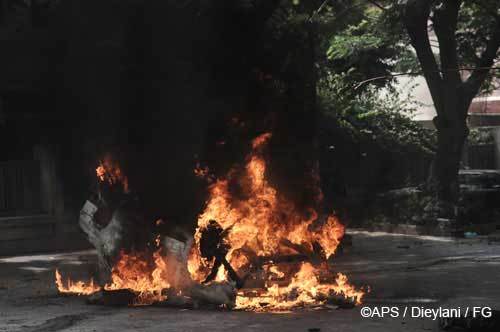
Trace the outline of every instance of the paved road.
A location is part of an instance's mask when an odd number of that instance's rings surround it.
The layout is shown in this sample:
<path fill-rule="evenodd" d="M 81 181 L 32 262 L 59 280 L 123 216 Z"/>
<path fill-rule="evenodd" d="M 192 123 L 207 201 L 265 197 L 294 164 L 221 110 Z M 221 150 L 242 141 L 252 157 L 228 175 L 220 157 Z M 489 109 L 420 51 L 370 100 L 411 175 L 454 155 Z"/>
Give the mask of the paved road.
<path fill-rule="evenodd" d="M 285 314 L 258 314 L 254 313 L 200 310 L 186 310 L 153 307 L 131 308 L 114 308 L 86 305 L 81 297 L 59 297 L 53 283 L 53 271 L 56 266 L 63 272 L 69 272 L 75 277 L 88 275 L 93 269 L 93 253 L 89 251 L 73 253 L 0 258 L 0 331 L 35 332 L 77 331 L 81 332 L 132 331 L 274 331 L 278 332 L 315 330 L 328 331 L 438 331 L 437 322 L 429 318 L 361 318 L 360 308 L 335 310 L 301 311 Z M 350 231 L 353 236 L 353 247 L 335 261 L 335 266 L 338 271 L 347 273 L 356 285 L 369 285 L 372 289 L 364 304 L 371 308 L 383 306 L 398 306 L 402 312 L 405 306 L 429 308 L 443 307 L 450 308 L 473 306 L 489 306 L 500 309 L 500 243 L 490 243 L 482 239 L 456 241 L 451 239 Z"/>

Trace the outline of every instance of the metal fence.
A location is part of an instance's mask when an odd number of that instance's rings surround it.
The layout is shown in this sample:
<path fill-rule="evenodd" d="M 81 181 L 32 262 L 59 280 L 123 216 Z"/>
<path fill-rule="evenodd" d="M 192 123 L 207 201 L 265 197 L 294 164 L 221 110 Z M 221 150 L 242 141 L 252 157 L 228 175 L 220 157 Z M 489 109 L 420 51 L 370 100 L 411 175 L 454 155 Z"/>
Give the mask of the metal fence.
<path fill-rule="evenodd" d="M 6 162 L 0 162 L 0 216 L 11 216 L 22 215 L 39 212 L 41 211 L 41 199 L 40 176 L 40 165 L 38 161 L 8 161 Z"/>
<path fill-rule="evenodd" d="M 483 144 L 481 145 L 469 145 L 466 147 L 467 151 L 466 156 L 466 162 L 468 167 L 472 169 L 496 169 L 495 152 L 495 144 Z"/>

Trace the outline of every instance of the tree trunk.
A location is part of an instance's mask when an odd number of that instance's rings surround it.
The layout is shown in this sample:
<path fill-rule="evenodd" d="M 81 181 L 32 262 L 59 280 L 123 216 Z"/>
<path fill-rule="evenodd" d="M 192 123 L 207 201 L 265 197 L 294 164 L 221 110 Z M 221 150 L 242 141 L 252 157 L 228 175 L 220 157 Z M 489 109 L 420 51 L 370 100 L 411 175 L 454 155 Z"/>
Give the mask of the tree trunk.
<path fill-rule="evenodd" d="M 437 114 L 434 121 L 438 134 L 438 145 L 430 176 L 429 189 L 437 194 L 437 203 L 432 210 L 442 216 L 454 216 L 452 209 L 456 205 L 459 195 L 459 189 L 458 174 L 464 142 L 468 134 L 468 130 L 466 122 L 467 112 L 472 100 L 477 94 L 488 75 L 489 69 L 494 64 L 500 44 L 500 19 L 496 24 L 483 52 L 478 59 L 476 67 L 465 81 L 461 77 L 456 35 L 459 15 L 463 2 L 455 0 L 442 1 L 438 7 L 435 0 L 405 0 L 404 22 L 412 44 L 416 52 L 432 97 Z M 433 26 L 439 45 L 439 66 L 429 38 L 429 20 L 432 20 Z"/>
<path fill-rule="evenodd" d="M 433 167 L 430 180 L 431 186 L 436 190 L 439 201 L 447 203 L 454 204 L 458 201 L 459 189 L 458 175 L 464 142 L 468 134 L 468 130 L 464 119 L 462 122 L 447 126 L 438 123 L 439 120 L 435 121 L 438 129 L 438 143 L 436 155 L 433 163 Z"/>

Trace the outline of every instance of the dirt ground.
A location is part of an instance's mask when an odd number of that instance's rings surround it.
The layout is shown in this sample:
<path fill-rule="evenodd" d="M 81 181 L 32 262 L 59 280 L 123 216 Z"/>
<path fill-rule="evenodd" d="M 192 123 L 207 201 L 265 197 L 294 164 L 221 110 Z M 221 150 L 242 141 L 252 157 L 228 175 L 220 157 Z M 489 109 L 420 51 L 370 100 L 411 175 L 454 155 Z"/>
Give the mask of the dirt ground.
<path fill-rule="evenodd" d="M 406 317 L 362 318 L 361 307 L 379 308 L 383 306 L 398 307 L 402 312 L 405 307 L 433 308 L 484 307 L 500 308 L 500 243 L 481 238 L 457 240 L 445 238 L 401 235 L 352 231 L 353 246 L 333 261 L 335 269 L 348 275 L 351 281 L 358 286 L 370 286 L 371 290 L 360 307 L 350 309 L 298 310 L 294 312 L 277 314 L 214 310 L 193 310 L 153 307 L 118 308 L 86 305 L 83 298 L 58 296 L 54 283 L 54 271 L 57 266 L 63 275 L 76 278 L 88 276 L 94 270 L 94 256 L 92 251 L 11 257 L 0 257 L 0 331 L 18 332 L 93 331 L 100 332 L 113 331 L 270 331 L 439 331 L 438 322 L 430 318 L 418 318 Z"/>

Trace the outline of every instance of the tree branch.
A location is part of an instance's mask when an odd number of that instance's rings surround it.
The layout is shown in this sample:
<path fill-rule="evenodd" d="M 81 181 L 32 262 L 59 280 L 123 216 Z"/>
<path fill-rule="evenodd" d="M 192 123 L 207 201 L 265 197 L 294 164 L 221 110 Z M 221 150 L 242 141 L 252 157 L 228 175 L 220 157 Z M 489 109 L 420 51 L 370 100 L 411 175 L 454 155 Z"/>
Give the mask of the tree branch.
<path fill-rule="evenodd" d="M 327 4 L 330 1 L 328 0 L 324 0 L 318 9 L 313 12 L 309 19 L 310 23 L 317 15 L 319 15 L 323 9 Z"/>
<path fill-rule="evenodd" d="M 455 33 L 457 28 L 458 16 L 461 3 L 461 0 L 449 0 L 444 2 L 440 8 L 436 9 L 434 13 L 433 24 L 436 35 L 437 36 L 440 50 L 439 54 L 441 62 L 441 67 L 444 80 L 450 82 L 450 86 L 454 89 L 462 82 L 459 71 L 454 70 L 450 70 L 458 67 L 457 44 Z"/>
<path fill-rule="evenodd" d="M 488 67 L 492 67 L 497 56 L 498 51 L 500 47 L 500 21 L 498 21 L 495 30 L 493 34 L 487 43 L 486 48 L 479 59 L 477 68 L 475 69 L 465 83 L 465 90 L 468 98 L 472 99 L 478 92 L 481 86 L 488 75 L 489 71 Z"/>
<path fill-rule="evenodd" d="M 444 108 L 441 88 L 442 80 L 439 69 L 430 44 L 427 26 L 431 8 L 434 0 L 407 0 L 405 8 L 404 19 L 404 23 L 408 32 L 412 44 L 416 52 L 420 63 L 438 114 L 442 113 Z"/>
<path fill-rule="evenodd" d="M 420 76 L 424 74 L 424 72 L 422 71 L 416 71 L 414 72 L 396 73 L 388 75 L 384 75 L 370 78 L 362 81 L 358 83 L 354 86 L 354 90 L 358 89 L 362 86 L 368 83 L 379 80 L 384 79 L 397 77 L 404 76 Z M 447 70 L 450 71 L 456 71 L 458 72 L 463 71 L 484 70 L 488 71 L 492 70 L 496 70 L 500 71 L 500 67 L 483 67 L 479 68 L 477 67 L 471 68 L 467 67 L 464 67 L 460 68 L 456 68 Z M 444 70 L 440 70 L 437 72 L 442 73 L 443 71 Z"/>
<path fill-rule="evenodd" d="M 366 0 L 370 3 L 374 5 L 380 9 L 385 11 L 386 10 L 388 9 L 384 7 L 384 6 L 373 0 Z"/>

